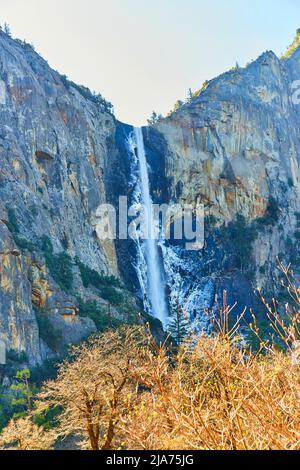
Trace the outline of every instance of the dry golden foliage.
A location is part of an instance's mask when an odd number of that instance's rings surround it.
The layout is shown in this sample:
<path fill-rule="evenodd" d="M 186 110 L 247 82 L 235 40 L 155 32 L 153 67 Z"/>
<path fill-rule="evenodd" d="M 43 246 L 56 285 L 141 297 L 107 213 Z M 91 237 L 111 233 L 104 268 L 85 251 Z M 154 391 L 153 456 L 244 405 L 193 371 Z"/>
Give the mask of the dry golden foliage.
<path fill-rule="evenodd" d="M 275 342 L 261 340 L 257 326 L 253 323 L 251 328 L 260 341 L 259 351 L 253 352 L 242 339 L 239 330 L 243 312 L 233 326 L 229 320 L 231 308 L 227 306 L 225 295 L 218 314 L 211 319 L 216 334 L 190 337 L 175 354 L 165 344 L 157 345 L 145 327 L 124 327 L 116 331 L 110 331 L 73 350 L 73 360 L 61 365 L 57 379 L 45 384 L 39 398 L 38 410 L 59 406 L 63 409 L 58 430 L 61 436 L 78 435 L 82 438 L 82 447 L 96 450 L 105 449 L 135 449 L 192 450 L 196 449 L 215 450 L 300 450 L 300 362 L 295 353 L 295 345 L 299 344 L 300 289 L 295 288 L 287 269 L 285 273 L 295 307 L 286 307 L 289 321 L 283 321 L 277 303 L 273 309 L 265 303 L 274 332 L 286 346 L 285 350 L 278 350 Z M 9 435 L 21 421 L 9 425 L 1 436 Z"/>
<path fill-rule="evenodd" d="M 131 378 L 130 368 L 142 357 L 143 345 L 145 339 L 141 334 L 142 328 L 129 328 L 123 327 L 116 331 L 110 331 L 78 347 L 73 348 L 73 361 L 63 363 L 60 367 L 57 380 L 46 383 L 44 389 L 39 395 L 40 402 L 38 406 L 38 411 L 53 406 L 61 406 L 63 410 L 59 418 L 60 424 L 60 431 L 62 436 L 71 434 L 83 436 L 83 445 L 94 450 L 107 450 L 112 448 L 113 444 L 118 447 L 122 442 L 119 426 L 120 419 L 127 414 L 133 405 L 135 398 L 136 383 Z"/>
<path fill-rule="evenodd" d="M 8 450 L 52 450 L 55 441 L 56 435 L 53 431 L 45 432 L 42 427 L 37 426 L 32 420 L 30 416 L 29 417 L 21 418 L 17 420 L 11 420 L 0 436 L 0 448 Z"/>
<path fill-rule="evenodd" d="M 232 308 L 227 306 L 225 294 L 223 300 L 223 306 L 219 308 L 219 314 L 210 319 L 216 334 L 209 337 L 205 335 L 191 338 L 181 347 L 174 364 L 164 347 L 158 348 L 156 354 L 151 353 L 141 367 L 134 370 L 134 379 L 147 387 L 147 392 L 142 393 L 139 405 L 133 412 L 122 419 L 123 432 L 128 436 L 126 442 L 129 449 L 157 449 L 277 450 L 282 449 L 291 450 L 300 449 L 300 365 L 295 354 L 295 346 L 299 340 L 299 325 L 300 289 L 295 288 L 286 268 L 285 274 L 289 282 L 288 287 L 296 306 L 292 309 L 286 306 L 289 321 L 284 322 L 278 310 L 266 309 L 274 332 L 288 348 L 283 352 L 278 351 L 274 343 L 261 341 L 259 351 L 254 353 L 245 344 L 239 333 L 240 325 L 245 313 L 241 314 L 231 327 L 229 319 Z M 253 330 L 260 339 L 259 330 L 255 327 Z"/>
<path fill-rule="evenodd" d="M 165 370 L 165 357 L 160 356 L 153 366 L 153 380 L 150 390 L 142 395 L 140 405 L 131 416 L 127 416 L 123 423 L 124 429 L 128 437 L 127 444 L 130 448 L 157 449 L 220 449 L 224 450 L 269 449 L 290 449 L 300 449 L 299 383 L 299 366 L 291 367 L 291 356 L 280 353 L 264 357 L 249 356 L 236 344 L 232 344 L 219 337 L 213 338 L 201 337 L 193 347 L 185 346 L 180 352 L 176 366 Z M 141 373 L 140 380 L 144 381 L 145 376 Z M 150 386 L 149 377 L 145 383 Z M 149 370 L 149 364 L 144 366 Z"/>

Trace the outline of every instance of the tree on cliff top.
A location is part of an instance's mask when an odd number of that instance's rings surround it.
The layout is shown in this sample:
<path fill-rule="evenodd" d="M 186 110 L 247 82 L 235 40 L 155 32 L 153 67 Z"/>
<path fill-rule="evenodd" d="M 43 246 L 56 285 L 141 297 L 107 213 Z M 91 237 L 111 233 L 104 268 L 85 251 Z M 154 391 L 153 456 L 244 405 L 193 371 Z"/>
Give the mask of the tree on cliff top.
<path fill-rule="evenodd" d="M 5 22 L 4 25 L 3 29 L 5 34 L 7 34 L 10 38 L 11 36 L 11 29 L 8 23 Z"/>
<path fill-rule="evenodd" d="M 150 126 L 153 125 L 157 124 L 159 122 L 163 119 L 163 116 L 160 114 L 158 114 L 154 111 L 153 111 L 150 117 L 147 121 Z"/>

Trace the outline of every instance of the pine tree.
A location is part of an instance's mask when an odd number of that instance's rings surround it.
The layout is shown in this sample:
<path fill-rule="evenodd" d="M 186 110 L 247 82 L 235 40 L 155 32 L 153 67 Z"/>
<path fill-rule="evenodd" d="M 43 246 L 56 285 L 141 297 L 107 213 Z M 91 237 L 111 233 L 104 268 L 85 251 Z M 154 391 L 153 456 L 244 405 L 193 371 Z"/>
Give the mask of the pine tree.
<path fill-rule="evenodd" d="M 14 414 L 14 418 L 16 418 L 24 416 L 27 410 L 31 411 L 32 407 L 33 390 L 30 386 L 29 382 L 30 376 L 30 371 L 27 369 L 23 369 L 25 370 L 18 371 L 15 377 L 16 383 L 10 386 L 10 390 L 16 393 L 11 400 L 13 406 L 17 407 L 19 411 Z"/>
<path fill-rule="evenodd" d="M 194 96 L 193 92 L 191 88 L 189 88 L 188 93 L 187 102 L 190 103 L 192 102 Z"/>
<path fill-rule="evenodd" d="M 177 100 L 174 106 L 174 110 L 173 111 L 175 112 L 179 110 L 184 104 L 184 102 L 180 100 Z"/>
<path fill-rule="evenodd" d="M 160 114 L 158 114 L 154 111 L 153 111 L 150 118 L 147 121 L 150 126 L 153 125 L 154 125 L 159 122 L 159 121 L 163 119 L 163 116 Z"/>
<path fill-rule="evenodd" d="M 173 338 L 176 342 L 179 347 L 183 343 L 184 339 L 188 334 L 190 329 L 190 323 L 188 318 L 182 306 L 180 305 L 178 299 L 174 308 L 171 314 L 171 320 L 169 326 L 169 330 Z"/>
<path fill-rule="evenodd" d="M 4 23 L 4 30 L 5 34 L 8 34 L 6 35 L 11 36 L 11 31 L 10 27 L 8 23 Z"/>

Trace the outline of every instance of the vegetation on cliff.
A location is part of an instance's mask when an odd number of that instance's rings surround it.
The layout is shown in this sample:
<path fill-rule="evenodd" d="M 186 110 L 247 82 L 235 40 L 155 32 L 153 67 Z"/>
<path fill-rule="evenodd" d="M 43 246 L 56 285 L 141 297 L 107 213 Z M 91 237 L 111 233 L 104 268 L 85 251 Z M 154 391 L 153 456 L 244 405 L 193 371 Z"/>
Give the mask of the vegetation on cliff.
<path fill-rule="evenodd" d="M 65 75 L 60 75 L 62 81 L 64 85 L 69 91 L 73 89 L 80 93 L 81 96 L 86 99 L 91 101 L 105 111 L 114 116 L 114 108 L 112 104 L 103 97 L 100 93 L 92 92 L 89 88 L 82 85 L 79 85 L 72 81 Z"/>

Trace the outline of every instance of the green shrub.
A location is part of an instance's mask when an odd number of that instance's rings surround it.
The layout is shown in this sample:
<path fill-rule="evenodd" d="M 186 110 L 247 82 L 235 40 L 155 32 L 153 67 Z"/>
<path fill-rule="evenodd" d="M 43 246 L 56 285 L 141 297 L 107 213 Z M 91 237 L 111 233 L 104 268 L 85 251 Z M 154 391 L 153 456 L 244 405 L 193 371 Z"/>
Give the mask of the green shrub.
<path fill-rule="evenodd" d="M 61 407 L 55 406 L 57 407 L 50 408 L 46 410 L 42 413 L 35 413 L 34 416 L 34 421 L 38 426 L 42 426 L 43 427 L 45 431 L 47 431 L 54 428 L 58 426 L 58 418 L 62 411 Z"/>
<path fill-rule="evenodd" d="M 29 371 L 26 369 L 20 371 L 20 367 L 8 372 L 10 377 L 15 376 L 15 384 L 9 389 L 4 389 L 0 386 L 0 432 L 8 423 L 11 418 L 17 419 L 26 415 L 29 402 L 32 406 L 34 402 L 34 397 L 39 390 L 43 381 L 57 378 L 57 368 L 53 359 L 45 362 L 42 366 L 38 366 Z M 47 410 L 41 414 L 34 413 L 34 421 L 38 424 L 42 426 L 47 430 L 53 428 L 56 424 L 56 418 L 61 410 L 55 408 Z M 12 350 L 7 353 L 10 361 L 13 361 L 15 366 L 26 363 L 27 358 L 24 352 L 20 354 Z"/>
<path fill-rule="evenodd" d="M 267 207 L 266 212 L 264 216 L 257 219 L 256 220 L 256 224 L 258 228 L 258 229 L 263 230 L 267 227 L 272 226 L 276 223 L 278 222 L 279 218 L 280 210 L 277 201 L 272 197 L 270 197 L 269 200 Z"/>
<path fill-rule="evenodd" d="M 114 318 L 107 313 L 104 313 L 103 310 L 98 307 L 96 301 L 92 301 L 84 302 L 80 297 L 76 300 L 78 301 L 79 315 L 82 317 L 87 317 L 93 320 L 96 326 L 98 331 L 102 332 L 111 327 L 115 328 L 121 325 L 120 321 Z"/>
<path fill-rule="evenodd" d="M 119 280 L 113 276 L 105 276 L 90 268 L 81 262 L 76 256 L 75 261 L 80 271 L 81 277 L 84 287 L 88 287 L 91 285 L 99 289 L 100 289 L 104 286 L 108 286 L 121 287 L 121 284 Z"/>
<path fill-rule="evenodd" d="M 207 80 L 205 80 L 202 85 L 201 90 L 201 92 L 203 92 L 207 89 L 209 85 L 209 81 Z"/>
<path fill-rule="evenodd" d="M 70 256 L 66 253 L 61 253 L 56 255 L 45 255 L 46 264 L 49 270 L 52 277 L 62 290 L 67 291 L 71 290 L 73 286 L 73 279 L 72 260 Z"/>
<path fill-rule="evenodd" d="M 30 386 L 29 382 L 30 376 L 30 372 L 28 369 L 18 370 L 15 376 L 15 382 L 10 387 L 10 389 L 13 393 L 11 399 L 12 405 L 18 409 L 14 414 L 14 419 L 17 419 L 26 415 L 26 411 L 32 407 L 32 399 L 35 391 L 35 387 Z"/>
<path fill-rule="evenodd" d="M 41 239 L 41 248 L 44 253 L 48 254 L 52 254 L 53 252 L 53 246 L 51 241 L 49 237 L 45 235 L 43 235 Z"/>
<path fill-rule="evenodd" d="M 272 197 L 270 197 L 269 200 L 267 208 L 267 214 L 270 220 L 271 223 L 276 222 L 278 221 L 280 212 L 278 202 Z"/>
<path fill-rule="evenodd" d="M 17 236 L 19 235 L 14 234 L 13 237 L 16 244 L 21 250 L 27 250 L 31 252 L 34 252 L 35 250 L 35 246 L 32 242 L 27 240 L 24 238 Z"/>
<path fill-rule="evenodd" d="M 4 387 L 0 387 L 0 433 L 4 427 L 5 428 L 14 413 L 14 408 L 11 402 L 10 395 L 7 391 L 2 388 Z"/>
<path fill-rule="evenodd" d="M 33 252 L 35 248 L 34 244 L 30 241 L 29 241 L 24 238 L 19 236 L 20 231 L 20 227 L 15 213 L 14 209 L 10 208 L 9 210 L 8 208 L 8 223 L 7 225 L 13 237 L 14 241 L 18 247 L 22 250 L 27 250 L 31 252 Z"/>
<path fill-rule="evenodd" d="M 92 93 L 90 89 L 82 85 L 79 85 L 68 79 L 66 75 L 61 75 L 60 77 L 63 83 L 68 90 L 72 88 L 76 89 L 84 98 L 91 101 L 95 104 L 100 106 L 107 112 L 113 115 L 113 105 L 108 101 L 103 98 L 101 94 Z"/>
<path fill-rule="evenodd" d="M 41 240 L 41 248 L 43 252 L 46 264 L 52 277 L 62 290 L 67 291 L 71 290 L 73 286 L 73 265 L 71 257 L 67 253 L 63 252 L 58 254 L 53 254 L 53 246 L 51 241 L 49 237 L 43 236 Z"/>
<path fill-rule="evenodd" d="M 145 312 L 142 312 L 141 316 L 142 316 L 145 321 L 145 322 L 149 323 L 149 324 L 151 328 L 160 329 L 162 330 L 163 328 L 161 321 L 157 318 Z"/>
<path fill-rule="evenodd" d="M 57 372 L 58 368 L 57 359 L 48 359 L 41 365 L 39 365 L 35 367 L 30 370 L 31 374 L 31 378 L 32 382 L 38 386 L 41 386 L 44 381 L 49 380 L 55 379 L 57 376 Z M 59 336 L 61 335 L 58 332 Z"/>
<path fill-rule="evenodd" d="M 8 414 L 5 410 L 1 403 L 1 396 L 0 399 L 0 432 L 6 427 L 9 421 L 10 416 Z"/>
<path fill-rule="evenodd" d="M 118 292 L 114 287 L 106 285 L 107 286 L 103 286 L 100 290 L 101 294 L 101 297 L 111 303 L 111 304 L 118 305 L 122 304 L 123 300 L 123 296 L 122 293 Z"/>

